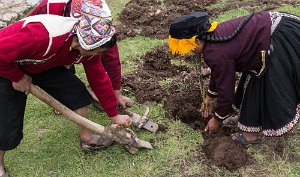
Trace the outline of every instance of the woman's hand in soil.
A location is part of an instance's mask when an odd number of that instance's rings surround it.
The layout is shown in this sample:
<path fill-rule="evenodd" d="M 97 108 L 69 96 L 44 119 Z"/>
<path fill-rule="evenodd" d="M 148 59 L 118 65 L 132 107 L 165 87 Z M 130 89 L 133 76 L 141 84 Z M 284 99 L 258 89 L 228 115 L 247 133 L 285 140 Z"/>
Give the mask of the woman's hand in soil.
<path fill-rule="evenodd" d="M 30 90 L 32 79 L 31 77 L 25 74 L 24 75 L 23 77 L 20 81 L 16 82 L 12 82 L 12 85 L 14 89 L 18 91 L 23 92 L 27 95 L 30 93 Z"/>
<path fill-rule="evenodd" d="M 125 109 L 132 106 L 132 100 L 127 97 L 122 95 L 120 91 L 121 90 L 115 90 L 114 93 L 117 99 L 118 103 L 121 107 Z"/>
<path fill-rule="evenodd" d="M 211 97 L 207 95 L 206 96 L 206 97 L 204 101 L 202 102 L 201 107 L 201 111 L 200 109 L 202 116 L 202 117 L 206 118 L 210 117 L 208 116 L 211 115 L 213 107 L 214 107 L 214 99 Z"/>
<path fill-rule="evenodd" d="M 128 128 L 131 124 L 132 122 L 131 118 L 127 115 L 120 115 L 118 114 L 117 116 L 111 117 L 111 119 L 113 123 L 118 125 L 122 127 Z"/>
<path fill-rule="evenodd" d="M 214 133 L 218 130 L 219 126 L 219 120 L 218 120 L 213 117 L 213 118 L 210 119 L 204 131 L 210 133 L 208 134 Z"/>

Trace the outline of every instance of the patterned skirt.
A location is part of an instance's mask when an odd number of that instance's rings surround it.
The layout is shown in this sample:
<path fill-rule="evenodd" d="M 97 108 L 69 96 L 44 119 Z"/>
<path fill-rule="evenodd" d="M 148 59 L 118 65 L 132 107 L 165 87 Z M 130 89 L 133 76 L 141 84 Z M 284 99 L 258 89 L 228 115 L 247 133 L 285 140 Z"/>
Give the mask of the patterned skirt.
<path fill-rule="evenodd" d="M 289 14 L 283 14 L 277 13 L 281 16 L 273 21 L 272 30 L 270 56 L 267 70 L 262 77 L 256 77 L 249 73 L 243 73 L 238 87 L 236 92 L 235 107 L 239 108 L 239 121 L 238 126 L 241 131 L 248 132 L 262 132 L 267 136 L 280 136 L 289 131 L 298 123 L 300 109 L 296 107 L 300 102 L 300 18 Z"/>

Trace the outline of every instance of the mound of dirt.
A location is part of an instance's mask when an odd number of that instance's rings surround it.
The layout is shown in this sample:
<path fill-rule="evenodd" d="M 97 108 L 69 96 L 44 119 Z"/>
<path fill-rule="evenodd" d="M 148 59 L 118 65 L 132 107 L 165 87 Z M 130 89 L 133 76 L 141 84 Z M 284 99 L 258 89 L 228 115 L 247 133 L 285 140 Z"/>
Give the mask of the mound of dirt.
<path fill-rule="evenodd" d="M 183 66 L 172 65 L 171 60 L 175 58 L 170 55 L 167 44 L 160 46 L 154 48 L 150 51 L 141 59 L 143 62 L 136 71 L 132 74 L 127 75 L 122 78 L 123 86 L 126 89 L 130 91 L 134 94 L 136 98 L 139 103 L 152 102 L 160 102 L 175 89 L 168 85 L 163 87 L 161 82 L 165 82 L 169 79 L 171 79 L 182 76 L 183 73 L 187 73 L 191 72 L 191 68 Z"/>
<path fill-rule="evenodd" d="M 206 5 L 211 4 L 216 2 L 216 0 L 190 0 L 188 1 L 182 0 L 131 0 L 125 7 L 122 11 L 119 16 L 121 23 L 117 28 L 119 39 L 122 39 L 129 36 L 134 36 L 140 34 L 145 36 L 158 38 L 162 39 L 167 37 L 168 33 L 168 27 L 171 21 L 183 14 L 186 14 L 192 11 L 204 11 Z"/>
<path fill-rule="evenodd" d="M 273 9 L 274 8 L 279 7 L 284 4 L 296 5 L 300 3 L 298 0 L 290 0 L 274 1 L 264 0 L 260 1 L 254 0 L 247 1 L 235 0 L 230 0 L 223 6 L 209 7 L 210 5 L 215 4 L 218 0 L 131 0 L 125 7 L 119 15 L 119 17 L 121 24 L 117 26 L 118 38 L 123 39 L 127 37 L 131 37 L 139 34 L 144 36 L 157 38 L 162 39 L 168 37 L 168 28 L 171 22 L 176 18 L 182 15 L 197 11 L 203 11 L 207 12 L 210 16 L 216 17 L 220 14 L 224 12 L 242 7 L 247 8 L 252 12 L 257 12 L 263 10 Z"/>
<path fill-rule="evenodd" d="M 166 111 L 167 117 L 181 120 L 185 123 L 189 124 L 192 128 L 197 129 L 203 129 L 206 122 L 203 120 L 200 121 L 199 119 L 202 119 L 200 111 L 200 106 L 202 101 L 202 97 L 200 93 L 200 88 L 199 84 L 195 78 L 195 75 L 192 73 L 181 74 L 182 77 L 179 77 L 173 80 L 169 94 L 164 102 L 164 108 Z"/>
<path fill-rule="evenodd" d="M 249 162 L 250 157 L 247 152 L 245 148 L 233 142 L 233 141 L 230 137 L 226 136 L 218 136 L 220 137 L 215 137 L 205 140 L 202 146 L 202 150 L 205 154 L 209 161 L 210 162 L 218 166 L 227 168 L 229 170 L 234 170 L 239 168 L 243 166 Z"/>
<path fill-rule="evenodd" d="M 124 78 L 123 79 L 123 83 L 124 81 L 123 87 L 129 90 L 134 93 L 136 98 L 139 103 L 152 102 L 160 102 L 163 98 L 165 94 L 166 94 L 164 89 L 160 86 L 158 81 L 154 79 L 146 79 L 142 76 L 147 76 L 147 73 L 143 72 L 138 72 L 140 73 L 133 74 Z"/>

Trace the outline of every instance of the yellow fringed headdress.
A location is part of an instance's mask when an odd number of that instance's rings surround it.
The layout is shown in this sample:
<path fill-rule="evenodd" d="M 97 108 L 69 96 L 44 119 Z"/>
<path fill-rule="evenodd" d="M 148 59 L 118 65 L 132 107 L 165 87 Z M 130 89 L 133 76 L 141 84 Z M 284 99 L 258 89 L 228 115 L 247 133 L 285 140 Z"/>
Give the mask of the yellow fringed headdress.
<path fill-rule="evenodd" d="M 191 52 L 195 50 L 197 46 L 196 41 L 197 36 L 199 36 L 203 35 L 207 32 L 213 32 L 216 28 L 218 26 L 218 22 L 216 22 L 210 23 L 208 14 L 204 12 L 197 12 L 186 15 L 184 15 L 180 17 L 173 22 L 171 23 L 169 33 L 169 41 L 168 39 L 170 49 L 172 54 L 178 54 L 183 55 Z"/>

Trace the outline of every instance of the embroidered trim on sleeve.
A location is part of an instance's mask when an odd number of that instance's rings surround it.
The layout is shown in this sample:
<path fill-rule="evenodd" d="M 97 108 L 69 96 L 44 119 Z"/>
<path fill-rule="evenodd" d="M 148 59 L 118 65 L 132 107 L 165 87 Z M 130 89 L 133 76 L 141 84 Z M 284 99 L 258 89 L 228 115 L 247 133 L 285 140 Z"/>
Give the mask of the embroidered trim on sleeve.
<path fill-rule="evenodd" d="M 42 64 L 46 62 L 56 55 L 57 54 L 54 54 L 48 57 L 49 58 L 39 60 L 37 59 L 23 59 L 15 61 L 15 63 L 18 63 L 20 65 L 31 65 Z"/>
<path fill-rule="evenodd" d="M 218 95 L 217 92 L 214 92 L 209 89 L 208 88 L 208 92 L 209 94 L 217 96 Z"/>
<path fill-rule="evenodd" d="M 215 116 L 220 119 L 223 120 L 229 117 L 230 114 L 229 114 L 225 116 L 221 116 L 216 112 L 215 111 Z"/>

